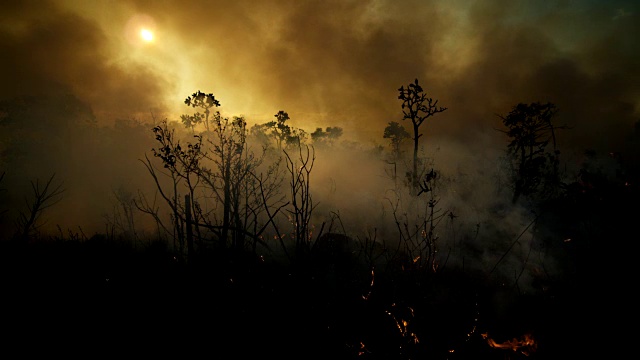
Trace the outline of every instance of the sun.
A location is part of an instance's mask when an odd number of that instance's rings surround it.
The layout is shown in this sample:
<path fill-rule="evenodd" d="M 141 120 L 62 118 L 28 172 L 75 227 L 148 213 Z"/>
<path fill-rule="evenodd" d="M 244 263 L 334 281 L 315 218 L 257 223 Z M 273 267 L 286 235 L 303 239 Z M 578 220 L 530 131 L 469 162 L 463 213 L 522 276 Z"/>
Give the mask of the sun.
<path fill-rule="evenodd" d="M 127 22 L 124 29 L 124 35 L 127 42 L 132 45 L 139 46 L 145 43 L 149 44 L 157 41 L 155 34 L 155 30 L 157 29 L 155 21 L 151 16 L 144 14 L 136 14 L 131 16 Z"/>
<path fill-rule="evenodd" d="M 154 38 L 154 36 L 152 32 L 149 30 L 144 28 L 140 30 L 140 37 L 146 42 L 152 42 Z"/>

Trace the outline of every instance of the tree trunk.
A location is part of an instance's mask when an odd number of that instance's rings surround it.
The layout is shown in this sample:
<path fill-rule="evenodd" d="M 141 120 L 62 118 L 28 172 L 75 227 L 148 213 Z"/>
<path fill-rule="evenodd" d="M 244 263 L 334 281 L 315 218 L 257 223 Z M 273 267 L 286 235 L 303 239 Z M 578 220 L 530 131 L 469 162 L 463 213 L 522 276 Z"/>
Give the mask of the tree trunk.
<path fill-rule="evenodd" d="M 192 227 L 191 206 L 190 195 L 185 195 L 185 211 L 186 223 L 187 249 L 188 253 L 187 255 L 189 264 L 193 261 L 194 255 L 194 249 L 193 238 Z"/>
<path fill-rule="evenodd" d="M 226 248 L 228 236 L 228 232 L 230 225 L 231 200 L 231 192 L 230 185 L 231 187 L 230 164 L 230 156 L 226 156 L 228 157 L 224 161 L 224 170 L 223 185 L 224 189 L 223 212 L 223 226 L 220 240 L 222 248 Z"/>
<path fill-rule="evenodd" d="M 413 163 L 413 170 L 411 179 L 412 181 L 412 190 L 415 194 L 419 186 L 418 179 L 418 156 L 419 134 L 419 126 L 415 123 L 413 124 L 414 130 L 414 140 Z"/>

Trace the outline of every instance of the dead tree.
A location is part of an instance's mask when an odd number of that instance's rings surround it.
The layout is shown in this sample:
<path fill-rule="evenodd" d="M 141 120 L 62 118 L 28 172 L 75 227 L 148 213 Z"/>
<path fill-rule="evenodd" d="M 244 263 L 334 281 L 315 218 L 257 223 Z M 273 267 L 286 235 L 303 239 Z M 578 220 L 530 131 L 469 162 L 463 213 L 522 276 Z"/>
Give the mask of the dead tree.
<path fill-rule="evenodd" d="M 20 212 L 16 222 L 17 228 L 17 235 L 22 241 L 27 241 L 32 234 L 43 224 L 38 224 L 43 211 L 59 203 L 62 199 L 62 194 L 66 190 L 62 188 L 62 184 L 54 185 L 55 174 L 52 174 L 43 186 L 39 180 L 31 181 L 31 186 L 34 198 L 30 201 L 26 199 L 27 212 Z"/>
<path fill-rule="evenodd" d="M 419 84 L 416 78 L 414 83 L 410 83 L 406 88 L 402 86 L 398 89 L 399 93 L 398 99 L 402 100 L 403 120 L 410 119 L 413 126 L 413 138 L 414 142 L 413 159 L 413 167 L 411 175 L 411 179 L 412 189 L 416 192 L 419 188 L 419 182 L 420 176 L 418 172 L 419 156 L 418 158 L 419 138 L 423 135 L 419 133 L 419 129 L 425 120 L 439 113 L 444 111 L 448 108 L 438 106 L 438 100 L 434 100 L 426 95 L 423 89 Z"/>

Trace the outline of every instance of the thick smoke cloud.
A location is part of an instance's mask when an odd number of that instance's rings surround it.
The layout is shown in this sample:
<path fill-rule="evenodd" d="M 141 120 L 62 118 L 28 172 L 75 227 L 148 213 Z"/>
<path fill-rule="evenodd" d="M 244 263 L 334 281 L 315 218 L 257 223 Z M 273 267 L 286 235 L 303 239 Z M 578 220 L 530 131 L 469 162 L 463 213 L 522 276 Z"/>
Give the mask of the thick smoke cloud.
<path fill-rule="evenodd" d="M 153 185 L 138 160 L 153 146 L 153 137 L 146 125 L 117 121 L 122 119 L 175 120 L 188 109 L 182 101 L 196 90 L 215 93 L 225 114 L 246 116 L 249 124 L 269 122 L 280 109 L 290 113 L 292 125 L 312 132 L 316 127 L 337 126 L 344 128 L 344 138 L 370 146 L 387 143 L 382 137 L 384 127 L 391 121 L 401 122 L 402 114 L 397 88 L 418 78 L 428 94 L 448 109 L 421 126 L 426 153 L 450 179 L 443 186 L 450 194 L 442 204 L 466 219 L 467 234 L 504 205 L 492 203 L 499 194 L 499 179 L 492 178 L 507 142 L 500 130 L 502 125 L 499 115 L 506 115 L 516 103 L 551 102 L 558 106 L 557 124 L 569 127 L 559 133 L 559 146 L 565 158 L 578 160 L 586 148 L 606 153 L 623 149 L 625 139 L 640 116 L 639 6 L 630 1 L 562 1 L 551 4 L 534 1 L 266 1 L 79 1 L 56 1 L 4 1 L 0 6 L 0 100 L 7 101 L 27 95 L 70 97 L 69 104 L 83 103 L 98 127 L 120 124 L 107 132 L 63 131 L 52 150 L 67 149 L 32 161 L 26 178 L 45 177 L 56 168 L 67 179 L 69 201 L 65 211 L 76 211 L 75 217 L 58 213 L 58 219 L 102 224 L 95 214 L 110 206 L 106 194 L 124 184 L 132 192 Z M 370 229 L 378 223 L 375 217 L 390 213 L 383 198 L 388 188 L 380 159 L 372 160 L 360 153 L 349 159 L 347 149 L 323 158 L 320 151 L 314 181 L 320 212 L 340 211 L 354 228 Z M 518 233 L 528 222 L 521 210 L 503 207 L 503 234 Z M 145 45 L 135 38 L 135 25 L 153 25 L 157 39 Z M 74 113 L 47 103 L 40 109 L 56 109 L 52 122 Z M 147 131 L 148 140 L 140 141 L 134 137 Z"/>
<path fill-rule="evenodd" d="M 489 123 L 499 126 L 499 119 L 490 116 L 489 111 L 504 115 L 515 102 L 551 102 L 557 104 L 560 110 L 557 121 L 570 127 L 570 131 L 564 132 L 565 146 L 581 149 L 590 148 L 606 151 L 615 151 L 624 135 L 638 118 L 638 67 L 629 63 L 638 58 L 638 43 L 630 35 L 637 26 L 630 21 L 632 16 L 621 18 L 612 17 L 612 9 L 560 6 L 532 16 L 529 24 L 513 23 L 514 9 L 500 10 L 475 9 L 470 17 L 473 29 L 478 30 L 477 41 L 478 45 L 474 63 L 465 70 L 447 90 L 453 92 L 456 99 L 465 99 L 466 106 L 452 106 L 451 115 L 459 108 L 483 110 L 476 124 Z M 581 33 L 581 42 L 571 38 Z M 587 19 L 596 21 L 587 25 Z M 576 12 L 582 14 L 577 20 Z M 567 16 L 562 24 L 562 15 Z M 460 117 L 469 117 L 467 112 Z"/>
<path fill-rule="evenodd" d="M 260 5 L 240 1 L 232 4 L 212 2 L 192 3 L 188 6 L 169 2 L 158 3 L 138 2 L 136 10 L 146 11 L 182 37 L 185 51 L 193 55 L 191 66 L 201 69 L 196 83 L 217 93 L 229 111 L 253 114 L 264 119 L 282 109 L 287 110 L 300 127 L 312 127 L 322 124 L 343 126 L 351 137 L 368 140 L 379 139 L 386 122 L 401 119 L 396 89 L 417 77 L 421 79 L 428 92 L 450 110 L 428 125 L 430 134 L 473 138 L 476 131 L 500 127 L 500 121 L 496 114 L 505 114 L 518 102 L 549 101 L 557 104 L 561 111 L 558 120 L 574 129 L 567 136 L 567 146 L 594 147 L 609 150 L 621 140 L 620 136 L 638 119 L 638 56 L 636 7 L 629 3 L 561 2 L 550 6 L 532 2 L 388 2 L 380 1 L 294 2 L 278 1 Z"/>
<path fill-rule="evenodd" d="M 0 45 L 3 55 L 0 59 L 0 74 L 3 80 L 0 90 L 0 97 L 7 99 L 24 95 L 72 94 L 91 105 L 94 110 L 104 118 L 133 117 L 141 113 L 148 114 L 150 110 L 162 111 L 164 104 L 157 99 L 172 86 L 159 74 L 154 73 L 141 64 L 130 63 L 125 66 L 118 63 L 104 30 L 80 13 L 69 12 L 54 3 L 9 1 L 1 5 L 0 17 L 3 24 L 0 34 Z"/>
<path fill-rule="evenodd" d="M 549 101 L 557 104 L 561 112 L 558 120 L 573 127 L 567 140 L 578 147 L 612 148 L 638 117 L 638 72 L 637 6 L 629 2 L 561 2 L 550 5 L 535 2 L 351 1 L 273 1 L 257 4 L 251 1 L 223 2 L 210 1 L 178 2 L 137 1 L 110 3 L 69 1 L 60 3 L 34 2 L 4 2 L 1 46 L 5 54 L 0 65 L 3 77 L 2 96 L 47 91 L 70 91 L 90 104 L 96 112 L 124 117 L 169 109 L 175 118 L 185 110 L 181 100 L 195 90 L 214 92 L 227 112 L 247 115 L 250 122 L 261 122 L 284 108 L 298 126 L 312 130 L 317 126 L 343 126 L 346 136 L 367 141 L 380 141 L 382 130 L 388 122 L 401 120 L 396 88 L 419 77 L 429 94 L 450 109 L 424 128 L 429 135 L 474 138 L 476 132 L 501 126 L 497 114 L 505 114 L 518 102 Z M 141 49 L 125 45 L 124 29 L 127 21 L 141 14 L 153 19 L 159 35 L 155 48 Z"/>

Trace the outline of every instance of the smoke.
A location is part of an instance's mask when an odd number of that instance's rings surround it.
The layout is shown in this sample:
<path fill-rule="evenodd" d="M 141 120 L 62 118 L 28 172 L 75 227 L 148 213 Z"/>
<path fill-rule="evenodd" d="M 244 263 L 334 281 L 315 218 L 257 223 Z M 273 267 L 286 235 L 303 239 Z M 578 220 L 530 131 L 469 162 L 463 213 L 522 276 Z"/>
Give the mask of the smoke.
<path fill-rule="evenodd" d="M 138 1 L 136 10 L 152 12 L 158 23 L 184 35 L 181 49 L 190 54 L 198 75 L 192 82 L 217 94 L 227 108 L 261 121 L 281 109 L 287 110 L 299 127 L 342 126 L 351 138 L 367 141 L 375 140 L 388 121 L 400 119 L 399 103 L 395 102 L 398 87 L 419 78 L 429 94 L 450 110 L 434 121 L 429 130 L 433 135 L 473 138 L 476 131 L 499 126 L 498 114 L 504 114 L 518 102 L 554 102 L 560 109 L 563 122 L 573 128 L 565 142 L 567 146 L 608 148 L 615 146 L 621 135 L 638 117 L 638 95 L 637 40 L 631 35 L 637 31 L 635 5 L 628 3 L 594 5 L 565 2 L 547 5 L 533 3 L 496 1 L 479 3 L 354 1 L 346 2 L 272 2 L 258 6 L 251 2 L 240 1 L 232 4 L 213 2 L 196 3 L 188 7 L 168 2 L 158 6 Z M 625 16 L 617 16 L 623 8 Z"/>
<path fill-rule="evenodd" d="M 391 121 L 403 122 L 397 88 L 418 79 L 428 94 L 448 109 L 423 123 L 421 142 L 424 153 L 442 175 L 440 208 L 456 215 L 455 221 L 442 221 L 443 250 L 476 252 L 477 266 L 489 270 L 531 220 L 527 210 L 511 206 L 499 161 L 507 144 L 499 115 L 506 115 L 516 103 L 553 102 L 559 109 L 555 124 L 568 126 L 557 135 L 563 161 L 577 163 L 586 148 L 606 153 L 624 149 L 624 140 L 639 117 L 640 81 L 638 5 L 624 0 L 605 3 L 561 1 L 551 4 L 528 1 L 267 1 L 190 1 L 153 1 L 89 2 L 5 1 L 0 6 L 0 50 L 0 77 L 2 164 L 8 174 L 1 186 L 12 190 L 7 204 L 18 204 L 29 191 L 29 180 L 44 179 L 55 171 L 66 186 L 65 199 L 50 216 L 50 225 L 61 224 L 63 229 L 87 226 L 87 232 L 102 231 L 105 213 L 113 212 L 113 192 L 153 188 L 153 183 L 139 161 L 154 145 L 150 127 L 161 119 L 176 120 L 188 110 L 183 98 L 198 90 L 214 93 L 226 114 L 246 116 L 249 126 L 270 121 L 279 110 L 288 111 L 293 126 L 311 131 L 317 127 L 337 126 L 344 129 L 344 146 L 319 149 L 312 179 L 319 223 L 335 212 L 354 235 L 363 237 L 376 228 L 381 238 L 396 236 L 396 224 L 388 219 L 396 185 L 389 175 L 389 165 L 378 146 L 386 146 L 382 130 Z M 136 26 L 153 24 L 155 42 L 147 45 L 135 40 Z M 40 100 L 24 104 L 26 115 L 17 116 L 13 106 L 27 98 Z M 512 257 L 513 267 L 522 263 L 522 258 Z M 496 245 L 487 251 L 485 243 Z"/>
<path fill-rule="evenodd" d="M 0 60 L 0 74 L 4 80 L 0 89 L 0 98 L 5 99 L 27 95 L 72 94 L 90 105 L 103 122 L 112 121 L 116 118 L 137 117 L 150 111 L 161 112 L 165 108 L 163 94 L 171 89 L 171 83 L 160 74 L 141 63 L 132 62 L 120 63 L 107 35 L 99 25 L 92 21 L 48 2 L 10 2 L 3 2 L 1 19 L 4 25 L 0 34 L 0 47 L 5 55 Z"/>
<path fill-rule="evenodd" d="M 3 58 L 0 67 L 5 81 L 0 91 L 4 98 L 18 94 L 69 91 L 90 104 L 96 113 L 123 118 L 133 114 L 148 115 L 150 111 L 176 118 L 182 111 L 182 99 L 196 90 L 215 93 L 229 112 L 246 115 L 250 122 L 262 122 L 280 110 L 288 111 L 298 127 L 341 126 L 352 139 L 374 142 L 387 122 L 401 119 L 396 89 L 419 77 L 428 94 L 450 109 L 429 127 L 430 135 L 472 139 L 478 130 L 500 126 L 496 114 L 504 114 L 518 102 L 554 102 L 561 111 L 561 120 L 573 128 L 565 141 L 566 146 L 612 148 L 638 117 L 638 74 L 637 5 L 626 1 L 602 4 L 563 2 L 551 4 L 495 1 L 476 3 L 429 1 L 318 1 L 226 2 L 206 1 L 189 3 L 133 1 L 114 4 L 69 1 L 65 3 L 4 2 L 1 47 L 13 56 Z M 143 46 L 131 39 L 132 24 L 143 23 L 152 23 L 158 33 L 156 43 Z"/>

